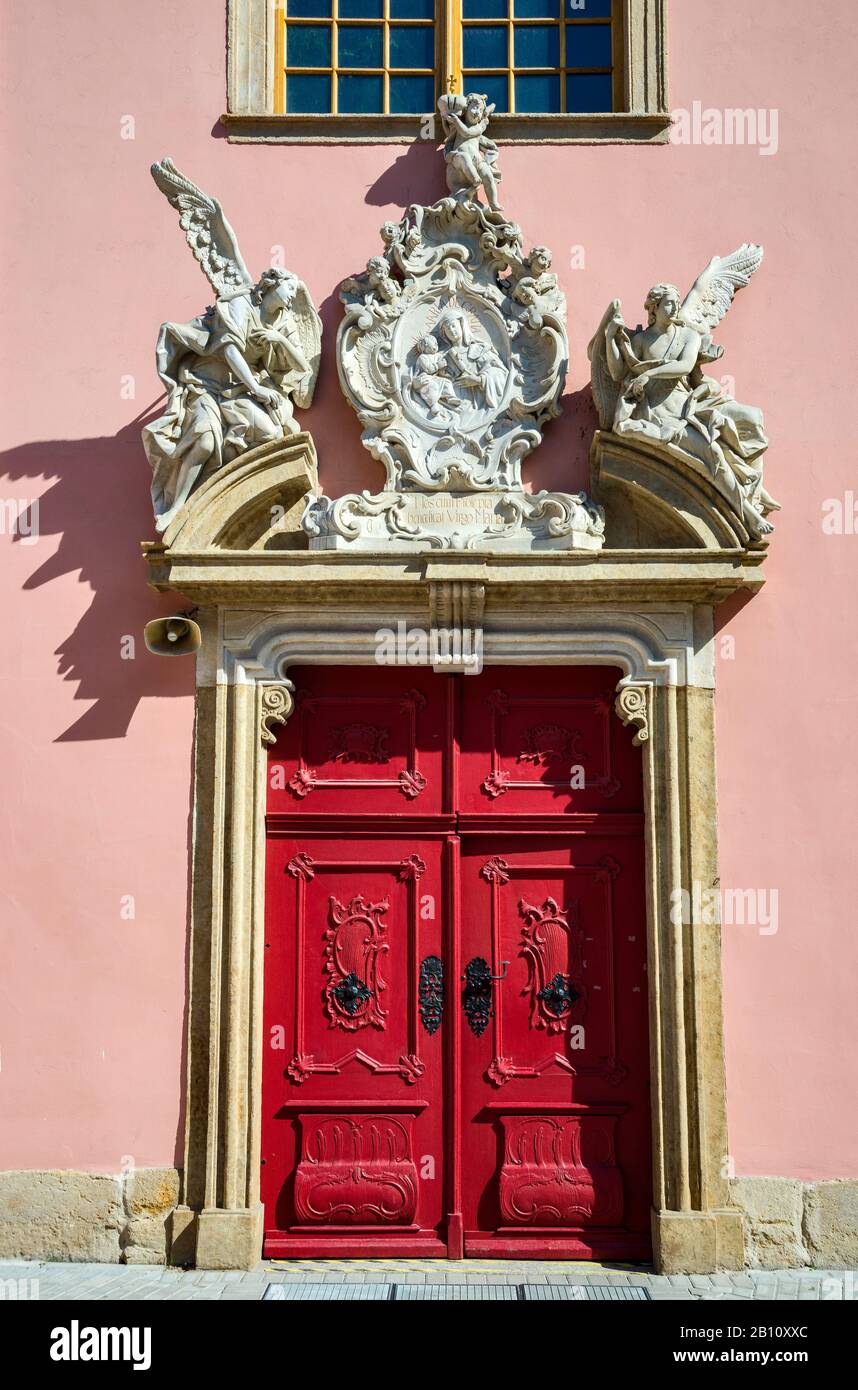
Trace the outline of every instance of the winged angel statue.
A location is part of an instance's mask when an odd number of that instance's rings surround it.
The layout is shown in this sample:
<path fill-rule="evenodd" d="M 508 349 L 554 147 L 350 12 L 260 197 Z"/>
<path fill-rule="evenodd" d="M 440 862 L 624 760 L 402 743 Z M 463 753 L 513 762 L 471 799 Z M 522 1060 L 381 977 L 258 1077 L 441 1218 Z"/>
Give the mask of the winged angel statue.
<path fill-rule="evenodd" d="M 588 349 L 592 370 L 592 386 L 602 428 L 621 434 L 638 434 L 681 451 L 701 466 L 743 519 L 751 536 L 757 541 L 774 530 L 766 515 L 780 507 L 763 487 L 763 458 L 768 444 L 761 410 L 737 403 L 716 380 L 704 374 L 703 367 L 721 358 L 724 348 L 713 344 L 711 335 L 731 305 L 736 291 L 747 285 L 763 260 L 763 248 L 753 244 L 744 244 L 727 257 L 714 257 L 684 299 L 673 284 L 655 284 L 644 301 L 649 324 L 630 333 L 623 321 L 619 300 L 612 301 Z"/>
<path fill-rule="evenodd" d="M 269 267 L 255 284 L 245 266 L 233 231 L 218 202 L 201 191 L 166 158 L 150 168 L 154 181 L 180 215 L 180 224 L 191 249 L 213 289 L 217 300 L 204 313 L 185 324 L 166 323 L 161 326 L 156 352 L 157 371 L 169 394 L 166 413 L 143 429 L 143 443 L 153 471 L 152 492 L 157 531 L 164 532 L 206 470 L 217 468 L 249 449 L 298 431 L 292 403 L 305 410 L 311 403 L 320 361 L 321 322 L 304 283 L 287 269 Z"/>

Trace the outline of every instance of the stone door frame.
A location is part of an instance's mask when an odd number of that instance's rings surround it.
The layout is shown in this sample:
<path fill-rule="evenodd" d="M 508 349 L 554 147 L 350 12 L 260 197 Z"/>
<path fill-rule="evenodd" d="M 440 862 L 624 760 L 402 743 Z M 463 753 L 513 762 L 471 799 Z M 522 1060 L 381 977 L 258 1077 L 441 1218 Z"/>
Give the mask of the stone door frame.
<path fill-rule="evenodd" d="M 427 584 L 415 602 L 364 571 L 359 603 L 346 583 L 322 599 L 260 607 L 213 606 L 199 614 L 205 638 L 198 665 L 195 736 L 192 883 L 184 1165 L 181 1204 L 173 1215 L 172 1261 L 207 1268 L 251 1268 L 261 1256 L 262 1207 L 259 1199 L 266 770 L 268 746 L 294 706 L 288 672 L 294 665 L 374 663 L 379 628 L 430 628 L 440 611 L 460 624 L 481 621 L 484 664 L 609 665 L 623 669 L 615 706 L 621 719 L 634 727 L 644 765 L 653 1172 L 653 1236 L 656 1267 L 666 1273 L 743 1268 L 742 1212 L 729 1204 L 719 925 L 672 923 L 674 890 L 717 886 L 717 799 L 714 740 L 713 601 L 575 601 L 569 585 L 543 606 L 512 592 L 494 598 L 482 618 L 484 588 L 469 583 Z"/>

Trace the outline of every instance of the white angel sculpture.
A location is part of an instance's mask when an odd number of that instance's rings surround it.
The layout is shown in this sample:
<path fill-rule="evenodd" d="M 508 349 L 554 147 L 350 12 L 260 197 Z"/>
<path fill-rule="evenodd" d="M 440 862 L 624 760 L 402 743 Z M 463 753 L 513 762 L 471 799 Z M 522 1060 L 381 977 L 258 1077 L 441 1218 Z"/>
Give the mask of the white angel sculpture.
<path fill-rule="evenodd" d="M 156 348 L 157 371 L 168 392 L 166 413 L 143 429 L 143 444 L 153 471 L 152 494 L 157 531 L 164 532 L 207 468 L 217 468 L 251 448 L 299 431 L 293 415 L 293 404 L 306 409 L 311 403 L 320 361 L 321 322 L 304 283 L 288 270 L 272 267 L 254 285 L 241 256 L 234 233 L 217 201 L 203 193 L 166 158 L 150 168 L 154 181 L 178 212 L 186 240 L 217 296 L 215 304 L 187 324 L 163 323 Z"/>
<path fill-rule="evenodd" d="M 763 487 L 763 459 L 768 443 L 761 410 L 737 403 L 717 381 L 703 373 L 702 367 L 721 358 L 724 349 L 712 343 L 711 334 L 729 309 L 737 289 L 745 287 L 763 260 L 763 247 L 746 243 L 726 257 L 714 257 L 683 300 L 676 286 L 661 283 L 651 288 L 645 303 L 649 324 L 630 333 L 623 321 L 620 302 L 613 300 L 589 346 L 593 390 L 602 428 L 620 434 L 637 434 L 675 448 L 694 458 L 733 506 L 756 541 L 774 530 L 766 515 L 779 506 Z"/>
<path fill-rule="evenodd" d="M 445 156 L 448 189 L 455 196 L 464 196 L 475 201 L 478 188 L 482 187 L 492 212 L 500 212 L 497 184 L 502 176 L 497 168 L 498 147 L 486 134 L 495 106 L 489 103 L 485 94 L 470 93 L 465 95 L 442 95 L 438 102 L 438 109 L 445 137 Z"/>

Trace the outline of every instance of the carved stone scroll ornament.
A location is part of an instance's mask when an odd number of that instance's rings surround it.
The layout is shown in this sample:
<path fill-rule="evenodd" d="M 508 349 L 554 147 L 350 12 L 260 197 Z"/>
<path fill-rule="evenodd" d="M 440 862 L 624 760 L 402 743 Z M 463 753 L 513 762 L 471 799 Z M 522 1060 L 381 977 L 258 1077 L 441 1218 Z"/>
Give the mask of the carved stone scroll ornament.
<path fill-rule="evenodd" d="M 483 621 L 485 606 L 485 588 L 483 584 L 459 580 L 429 582 L 430 647 L 434 670 L 444 672 L 478 672 L 482 665 L 483 639 Z"/>
<path fill-rule="evenodd" d="M 650 737 L 649 718 L 649 688 L 643 685 L 628 684 L 621 686 L 615 701 L 615 710 L 622 723 L 627 726 L 632 725 L 635 729 L 633 744 L 638 747 Z"/>
<path fill-rule="evenodd" d="M 524 254 L 519 227 L 509 221 L 497 202 L 497 149 L 486 133 L 493 108 L 480 95 L 442 97 L 438 106 L 447 137 L 445 152 L 450 195 L 430 206 L 410 205 L 400 223 L 382 227 L 383 254 L 371 258 L 364 273 L 344 282 L 340 296 L 346 308 L 336 344 L 340 383 L 363 428 L 362 443 L 385 468 L 386 484 L 382 493 L 310 498 L 302 521 L 313 549 L 488 550 L 601 549 L 604 517 L 584 494 L 526 493 L 521 483 L 521 461 L 540 443 L 544 424 L 557 415 L 567 366 L 566 305 L 545 246 Z M 478 200 L 482 188 L 489 205 Z"/>
<path fill-rule="evenodd" d="M 261 689 L 260 727 L 259 732 L 263 745 L 270 746 L 276 742 L 277 734 L 272 728 L 271 724 L 285 724 L 294 707 L 293 686 L 289 681 L 278 684 L 264 685 Z"/>
<path fill-rule="evenodd" d="M 710 482 L 740 520 L 753 544 L 759 546 L 773 529 L 769 514 L 780 507 L 763 486 L 763 462 L 768 443 L 761 410 L 738 403 L 720 382 L 705 374 L 704 367 L 720 360 L 724 349 L 712 342 L 712 334 L 728 310 L 737 290 L 747 285 L 763 260 L 763 248 L 745 243 L 729 256 L 713 258 L 684 299 L 677 288 L 669 283 L 654 285 L 644 303 L 649 323 L 630 332 L 623 320 L 619 299 L 611 302 L 588 349 L 591 363 L 592 387 L 602 429 L 629 438 L 638 437 L 676 467 L 690 469 Z"/>
<path fill-rule="evenodd" d="M 165 159 L 151 166 L 153 180 L 179 214 L 181 229 L 216 296 L 215 303 L 187 324 L 165 323 L 161 327 L 156 350 L 157 371 L 169 395 L 165 413 L 142 429 L 143 444 L 152 470 L 152 496 L 157 530 L 164 533 L 198 484 L 218 468 L 246 452 L 298 432 L 292 406 L 310 407 L 320 364 L 321 322 L 304 283 L 287 269 L 270 267 L 255 284 L 242 258 L 234 232 L 217 201 L 204 193 Z"/>

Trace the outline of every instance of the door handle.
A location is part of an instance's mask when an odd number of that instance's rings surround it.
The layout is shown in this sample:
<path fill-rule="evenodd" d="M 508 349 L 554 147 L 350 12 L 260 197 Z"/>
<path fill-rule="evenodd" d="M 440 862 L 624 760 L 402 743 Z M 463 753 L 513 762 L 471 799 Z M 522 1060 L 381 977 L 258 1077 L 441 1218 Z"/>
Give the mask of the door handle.
<path fill-rule="evenodd" d="M 422 960 L 419 970 L 418 995 L 419 1014 L 423 1028 L 430 1035 L 434 1034 L 442 1024 L 445 999 L 444 964 L 438 955 L 429 955 Z"/>
<path fill-rule="evenodd" d="M 331 992 L 341 1006 L 348 1014 L 353 1015 L 357 1013 L 359 1009 L 373 997 L 373 993 L 362 979 L 353 972 L 343 978 Z"/>
<path fill-rule="evenodd" d="M 502 982 L 506 977 L 510 961 L 502 961 L 502 974 L 493 975 L 487 962 L 481 957 L 475 957 L 467 964 L 462 980 L 466 983 L 462 994 L 463 1006 L 468 1025 L 477 1037 L 481 1036 L 494 1014 L 492 988 L 493 983 Z"/>

